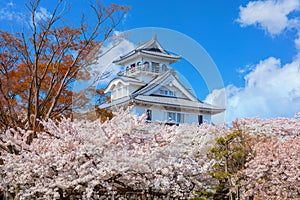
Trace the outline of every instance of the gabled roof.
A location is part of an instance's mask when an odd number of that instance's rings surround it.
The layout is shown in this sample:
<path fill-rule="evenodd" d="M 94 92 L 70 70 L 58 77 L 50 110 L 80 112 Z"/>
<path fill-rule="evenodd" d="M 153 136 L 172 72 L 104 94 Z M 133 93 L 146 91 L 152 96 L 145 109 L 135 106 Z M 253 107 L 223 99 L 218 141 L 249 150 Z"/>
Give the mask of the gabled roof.
<path fill-rule="evenodd" d="M 173 81 L 173 79 L 176 83 L 176 87 L 181 87 L 179 88 L 178 88 L 187 98 L 194 101 L 198 101 L 198 99 L 189 91 L 183 86 L 181 84 L 174 75 L 175 72 L 173 70 L 169 69 L 164 73 L 160 75 L 159 75 L 153 79 L 147 84 L 143 87 L 136 91 L 132 94 L 133 96 L 142 95 L 149 95 L 163 86 L 167 84 L 168 81 Z"/>
<path fill-rule="evenodd" d="M 132 95 L 135 96 L 142 94 L 146 94 L 144 93 L 151 91 L 149 90 L 153 90 L 156 87 L 160 87 L 163 81 L 165 81 L 171 74 L 171 70 L 167 70 L 166 72 L 157 76 L 153 79 L 147 84 L 143 87 L 142 87 L 138 90 L 133 93 Z"/>
<path fill-rule="evenodd" d="M 216 114 L 224 111 L 225 109 L 205 103 L 199 100 L 188 90 L 180 83 L 174 75 L 174 70 L 169 70 L 164 73 L 159 75 L 154 78 L 148 83 L 146 84 L 134 78 L 123 76 L 121 76 L 113 80 L 121 80 L 136 83 L 141 83 L 141 87 L 130 95 L 119 99 L 114 100 L 109 107 L 119 106 L 124 105 L 135 102 L 137 103 L 158 105 L 188 109 L 192 110 L 196 112 L 205 112 L 213 114 Z M 180 87 L 178 88 L 187 98 L 182 98 L 163 96 L 154 96 L 150 94 L 167 84 L 171 80 L 176 83 L 174 87 Z M 108 86 L 106 90 L 107 91 L 110 86 Z"/>
<path fill-rule="evenodd" d="M 150 40 L 140 45 L 133 50 L 124 55 L 120 56 L 118 60 L 113 61 L 113 63 L 121 65 L 123 65 L 128 61 L 137 57 L 138 56 L 146 56 L 158 58 L 163 59 L 169 62 L 169 63 L 173 63 L 181 59 L 181 56 L 179 56 L 171 54 L 164 49 L 157 40 L 156 36 Z"/>

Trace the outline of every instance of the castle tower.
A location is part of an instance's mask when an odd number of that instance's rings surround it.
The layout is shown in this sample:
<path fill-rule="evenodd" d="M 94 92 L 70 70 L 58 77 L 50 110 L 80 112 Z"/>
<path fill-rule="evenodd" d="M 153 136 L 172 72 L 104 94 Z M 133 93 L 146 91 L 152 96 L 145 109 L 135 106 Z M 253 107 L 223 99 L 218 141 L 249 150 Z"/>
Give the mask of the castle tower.
<path fill-rule="evenodd" d="M 147 114 L 148 121 L 166 121 L 171 120 L 175 123 L 202 123 L 206 121 L 210 124 L 211 115 L 223 112 L 225 109 L 205 103 L 199 100 L 179 81 L 175 70 L 171 68 L 172 64 L 180 60 L 181 56 L 171 54 L 162 47 L 155 36 L 150 40 L 138 46 L 133 50 L 115 60 L 113 63 L 125 67 L 125 71 L 118 73 L 118 76 L 111 81 L 105 90 L 106 93 L 111 92 L 111 102 L 102 105 L 103 108 L 118 109 L 121 107 L 133 106 L 131 112 L 138 115 Z"/>

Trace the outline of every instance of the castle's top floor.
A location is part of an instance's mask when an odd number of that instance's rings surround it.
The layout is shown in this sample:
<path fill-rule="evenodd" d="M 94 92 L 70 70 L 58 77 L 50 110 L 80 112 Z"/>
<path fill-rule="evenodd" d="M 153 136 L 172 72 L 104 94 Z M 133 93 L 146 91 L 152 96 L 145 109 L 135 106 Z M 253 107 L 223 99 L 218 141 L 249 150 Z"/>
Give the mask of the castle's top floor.
<path fill-rule="evenodd" d="M 180 60 L 181 56 L 176 55 L 172 54 L 165 50 L 157 40 L 156 35 L 152 39 L 138 46 L 133 50 L 124 55 L 121 56 L 116 60 L 113 63 L 124 66 L 125 70 L 117 75 L 123 76 L 134 77 L 145 82 L 150 81 L 154 77 L 158 75 L 162 74 L 170 69 L 169 65 L 174 63 Z"/>
<path fill-rule="evenodd" d="M 157 40 L 156 36 L 155 35 L 152 39 L 138 46 L 133 50 L 124 55 L 121 56 L 116 60 L 113 63 L 124 66 L 130 65 L 133 62 L 137 60 L 144 60 L 142 59 L 152 60 L 161 63 L 171 64 L 181 59 L 181 56 L 178 56 L 170 53 L 165 50 L 160 44 Z"/>

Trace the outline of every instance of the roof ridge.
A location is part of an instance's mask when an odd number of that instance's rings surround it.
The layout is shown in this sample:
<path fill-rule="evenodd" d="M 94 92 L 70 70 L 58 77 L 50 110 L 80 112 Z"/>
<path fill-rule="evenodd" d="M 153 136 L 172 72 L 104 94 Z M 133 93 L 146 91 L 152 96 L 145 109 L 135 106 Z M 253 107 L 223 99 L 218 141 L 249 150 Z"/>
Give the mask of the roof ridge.
<path fill-rule="evenodd" d="M 178 61 L 180 58 L 181 60 L 181 56 L 175 55 L 171 53 L 164 49 L 162 45 L 159 42 L 156 37 L 154 37 L 149 40 L 140 45 L 139 45 L 132 50 L 124 54 L 120 55 L 117 59 L 113 61 L 113 63 L 120 64 L 122 64 L 122 62 L 126 62 L 126 59 L 133 57 L 139 54 L 140 53 L 145 55 L 146 56 L 151 56 L 160 57 L 169 60 L 170 64 L 171 63 Z"/>
<path fill-rule="evenodd" d="M 151 41 L 155 39 L 153 38 L 152 38 L 149 40 L 144 42 L 136 47 L 135 49 L 137 49 L 141 47 L 146 45 L 148 43 L 153 42 Z"/>

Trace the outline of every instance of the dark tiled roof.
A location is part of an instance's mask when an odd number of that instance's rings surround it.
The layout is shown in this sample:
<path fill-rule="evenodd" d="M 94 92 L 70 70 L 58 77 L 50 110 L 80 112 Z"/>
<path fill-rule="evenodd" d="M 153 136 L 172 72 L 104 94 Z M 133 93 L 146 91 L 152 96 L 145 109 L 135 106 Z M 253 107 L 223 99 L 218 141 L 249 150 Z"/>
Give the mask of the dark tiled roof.
<path fill-rule="evenodd" d="M 118 59 L 112 62 L 117 64 L 119 64 L 118 63 L 131 57 L 139 53 L 146 55 L 148 55 L 158 57 L 169 59 L 175 61 L 181 59 L 181 56 L 179 56 L 171 54 L 164 49 L 159 43 L 156 38 L 157 37 L 155 37 L 150 40 L 141 45 L 140 45 L 133 50 L 124 55 L 120 56 L 119 59 Z"/>

